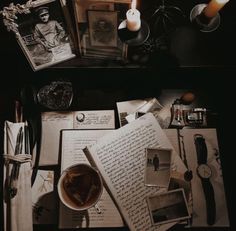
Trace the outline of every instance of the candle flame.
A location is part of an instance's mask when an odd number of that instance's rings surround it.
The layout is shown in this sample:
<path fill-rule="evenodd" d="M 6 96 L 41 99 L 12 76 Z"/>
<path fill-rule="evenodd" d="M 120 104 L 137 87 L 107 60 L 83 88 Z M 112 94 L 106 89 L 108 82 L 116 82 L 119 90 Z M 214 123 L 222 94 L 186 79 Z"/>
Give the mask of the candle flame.
<path fill-rule="evenodd" d="M 137 6 L 136 0 L 132 0 L 131 5 L 131 9 L 136 9 L 136 4 Z"/>

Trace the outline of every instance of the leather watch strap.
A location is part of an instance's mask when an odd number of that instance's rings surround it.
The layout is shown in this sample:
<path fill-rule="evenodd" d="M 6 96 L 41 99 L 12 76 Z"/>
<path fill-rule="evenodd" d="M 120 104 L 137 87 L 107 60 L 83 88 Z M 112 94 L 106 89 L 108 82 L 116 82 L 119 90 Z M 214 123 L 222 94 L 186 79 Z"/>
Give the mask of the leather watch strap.
<path fill-rule="evenodd" d="M 207 216 L 207 224 L 209 225 L 213 225 L 215 223 L 216 215 L 216 205 L 215 201 L 214 190 L 212 185 L 209 179 L 203 179 L 201 180 L 204 193 L 206 202 Z"/>
<path fill-rule="evenodd" d="M 195 135 L 195 144 L 196 148 L 197 156 L 198 165 L 202 164 L 206 164 L 207 162 L 207 148 L 204 137 L 201 135 Z"/>

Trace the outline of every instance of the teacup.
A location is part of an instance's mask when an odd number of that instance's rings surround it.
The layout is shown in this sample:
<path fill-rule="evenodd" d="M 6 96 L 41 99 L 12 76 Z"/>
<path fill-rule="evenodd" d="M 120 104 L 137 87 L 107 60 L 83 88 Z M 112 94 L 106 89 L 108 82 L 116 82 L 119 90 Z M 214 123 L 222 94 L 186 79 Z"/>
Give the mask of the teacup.
<path fill-rule="evenodd" d="M 79 211 L 86 210 L 96 205 L 102 195 L 103 187 L 102 179 L 97 169 L 87 164 L 81 164 L 72 165 L 62 172 L 57 185 L 59 197 L 63 204 L 71 209 Z"/>

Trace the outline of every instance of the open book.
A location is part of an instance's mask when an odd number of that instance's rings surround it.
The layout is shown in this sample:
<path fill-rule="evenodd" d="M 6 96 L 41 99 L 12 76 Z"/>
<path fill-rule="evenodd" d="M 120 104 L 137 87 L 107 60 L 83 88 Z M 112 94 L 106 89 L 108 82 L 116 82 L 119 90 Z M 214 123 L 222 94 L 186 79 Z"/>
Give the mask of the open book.
<path fill-rule="evenodd" d="M 114 110 L 100 110 L 98 111 L 82 111 L 60 112 L 43 112 L 41 116 L 42 120 L 42 139 L 39 166 L 55 165 L 59 164 L 58 163 L 59 155 L 60 135 L 60 131 L 63 129 L 115 129 Z"/>
<path fill-rule="evenodd" d="M 167 188 L 154 187 L 146 186 L 144 182 L 145 160 L 145 152 L 146 148 L 157 147 L 172 149 L 173 153 L 171 159 L 171 170 L 183 173 L 187 170 L 180 158 L 173 149 L 173 147 L 166 135 L 159 125 L 156 119 L 151 113 L 148 113 L 143 116 L 121 128 L 114 131 L 100 138 L 97 143 L 92 146 L 86 148 L 84 151 L 90 162 L 96 165 L 104 179 L 106 186 L 116 202 L 123 217 L 131 231 L 143 231 L 166 230 L 174 224 L 170 223 L 161 225 L 153 225 L 148 208 L 147 197 L 167 190 Z"/>
<path fill-rule="evenodd" d="M 91 228 L 96 227 L 120 227 L 125 226 L 119 212 L 106 190 L 104 188 L 101 198 L 97 204 L 100 209 L 101 213 L 99 214 L 97 213 L 95 208 L 93 207 L 86 211 L 82 212 L 72 210 L 60 203 L 59 214 L 59 228 L 83 228 L 87 227 Z M 87 145 L 91 145 L 96 143 L 99 138 L 108 133 L 110 134 L 112 132 L 109 130 L 79 130 L 73 129 L 71 130 L 62 130 L 61 155 L 61 171 L 74 164 L 79 163 L 89 163 L 85 155 L 84 154 L 83 150 Z"/>

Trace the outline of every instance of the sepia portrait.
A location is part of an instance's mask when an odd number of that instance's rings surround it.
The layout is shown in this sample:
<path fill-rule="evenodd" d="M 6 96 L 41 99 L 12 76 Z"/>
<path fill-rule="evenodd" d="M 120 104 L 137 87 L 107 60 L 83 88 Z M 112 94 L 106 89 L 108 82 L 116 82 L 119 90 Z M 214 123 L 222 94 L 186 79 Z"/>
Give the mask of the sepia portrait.
<path fill-rule="evenodd" d="M 16 4 L 18 5 L 11 4 L 9 7 L 13 8 L 14 12 L 16 12 L 14 24 L 11 25 L 16 25 L 14 32 L 16 35 L 17 41 L 21 47 L 25 55 L 34 71 L 39 70 L 44 68 L 74 57 L 74 45 L 69 32 L 67 28 L 67 23 L 63 13 L 60 1 L 52 0 L 41 0 L 39 1 L 35 1 L 33 5 L 31 1 L 30 1 L 23 5 Z M 24 12 L 21 10 L 24 9 Z"/>
<path fill-rule="evenodd" d="M 118 21 L 117 12 L 115 11 L 100 11 L 88 10 L 88 16 L 89 30 L 90 42 L 92 46 L 109 47 L 117 47 L 117 37 L 118 37 L 117 33 Z"/>

